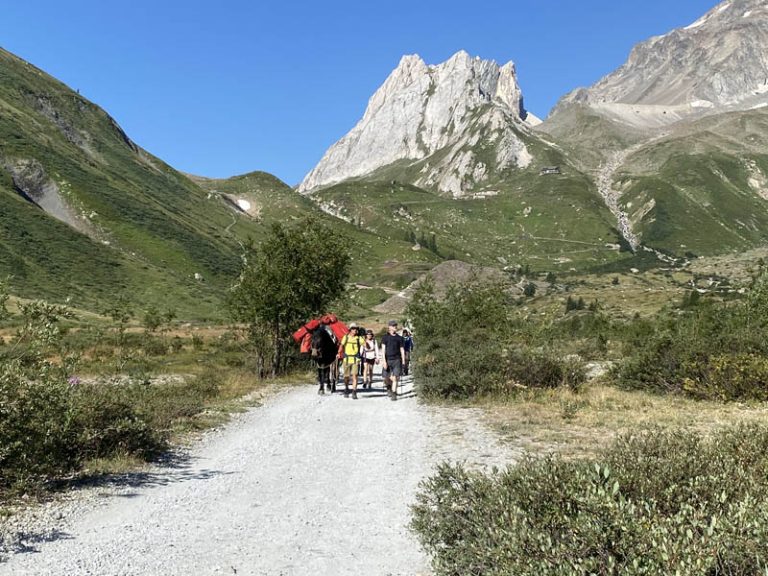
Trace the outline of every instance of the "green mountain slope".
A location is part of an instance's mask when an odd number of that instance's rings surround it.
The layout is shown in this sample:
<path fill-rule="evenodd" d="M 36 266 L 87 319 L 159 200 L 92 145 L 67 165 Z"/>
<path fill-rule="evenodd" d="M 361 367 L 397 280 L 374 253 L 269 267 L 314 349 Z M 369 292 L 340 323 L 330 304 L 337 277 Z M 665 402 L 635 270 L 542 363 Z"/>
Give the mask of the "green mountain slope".
<path fill-rule="evenodd" d="M 699 255 L 717 254 L 759 246 L 768 242 L 768 112 L 762 109 L 746 112 L 730 113 L 679 126 L 667 136 L 654 141 L 631 154 L 616 175 L 616 186 L 622 193 L 621 199 L 645 245 L 676 254 L 693 253 Z"/>
<path fill-rule="evenodd" d="M 597 113 L 588 107 L 577 104 L 560 104 L 542 124 L 535 128 L 536 132 L 550 136 L 567 152 L 569 159 L 585 170 L 594 170 L 613 152 L 631 147 L 649 137 L 647 132 L 628 126 L 619 124 Z"/>
<path fill-rule="evenodd" d="M 259 241 L 274 221 L 287 222 L 313 215 L 342 232 L 353 256 L 353 278 L 358 282 L 400 289 L 441 260 L 433 253 L 414 251 L 408 241 L 381 236 L 325 213 L 274 176 L 260 172 L 219 180 L 183 175 L 135 145 L 106 112 L 35 67 L 0 49 L 0 278 L 9 277 L 12 290 L 19 295 L 62 301 L 69 298 L 77 305 L 96 309 L 123 295 L 139 307 L 153 304 L 172 307 L 187 317 L 223 319 L 222 296 L 239 271 L 243 246 L 250 240 Z"/>
<path fill-rule="evenodd" d="M 566 166 L 562 175 L 539 176 L 538 172 L 524 172 L 498 182 L 495 194 L 484 198 L 457 200 L 446 198 L 399 181 L 348 181 L 320 191 L 313 197 L 325 208 L 358 223 L 375 234 L 393 239 L 411 238 L 445 258 L 455 258 L 478 264 L 501 266 L 531 264 L 540 269 L 553 270 L 576 268 L 586 269 L 631 259 L 631 255 L 618 250 L 619 237 L 609 214 L 588 178 Z"/>
<path fill-rule="evenodd" d="M 239 246 L 222 232 L 230 222 L 229 210 L 217 199 L 211 199 L 193 182 L 135 145 L 104 111 L 43 72 L 7 52 L 0 51 L 0 276 L 11 275 L 11 287 L 20 294 L 61 300 L 70 296 L 77 304 L 94 305 L 121 293 L 138 302 L 171 304 L 206 315 L 218 312 L 217 293 L 229 282 L 239 267 Z M 194 279 L 195 273 L 204 279 L 203 283 Z"/>
<path fill-rule="evenodd" d="M 394 234 L 386 227 L 372 227 L 359 219 L 341 218 L 325 212 L 314 202 L 303 196 L 275 177 L 263 172 L 255 172 L 226 179 L 211 179 L 196 177 L 191 178 L 212 195 L 220 197 L 233 207 L 231 233 L 241 240 L 251 238 L 256 241 L 260 240 L 273 222 L 288 223 L 310 215 L 322 221 L 341 235 L 348 244 L 352 260 L 352 277 L 355 282 L 368 285 L 396 289 L 402 288 L 440 261 L 440 257 L 428 251 L 415 251 L 412 244 L 405 236 Z M 248 203 L 235 208 L 243 200 Z"/>

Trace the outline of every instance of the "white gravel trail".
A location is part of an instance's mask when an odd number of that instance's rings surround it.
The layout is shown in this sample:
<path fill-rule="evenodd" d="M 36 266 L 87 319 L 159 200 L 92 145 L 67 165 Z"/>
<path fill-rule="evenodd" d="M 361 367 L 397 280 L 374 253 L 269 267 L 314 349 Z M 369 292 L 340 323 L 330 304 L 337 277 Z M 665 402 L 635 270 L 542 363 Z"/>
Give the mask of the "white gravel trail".
<path fill-rule="evenodd" d="M 313 387 L 293 387 L 278 393 L 257 408 L 253 408 L 222 429 L 207 435 L 181 462 L 156 468 L 115 489 L 88 488 L 42 520 L 16 541 L 15 551 L 0 567 L 0 574 L 33 576 L 196 576 L 229 574 L 246 575 L 428 575 L 428 562 L 408 528 L 409 512 L 419 482 L 432 472 L 436 463 L 448 459 L 481 466 L 508 463 L 517 457 L 515 449 L 504 445 L 482 425 L 479 410 L 422 406 L 412 393 L 412 383 L 406 379 L 405 397 L 391 403 L 379 388 L 361 393 L 357 401 L 334 395 L 319 396 Z"/>

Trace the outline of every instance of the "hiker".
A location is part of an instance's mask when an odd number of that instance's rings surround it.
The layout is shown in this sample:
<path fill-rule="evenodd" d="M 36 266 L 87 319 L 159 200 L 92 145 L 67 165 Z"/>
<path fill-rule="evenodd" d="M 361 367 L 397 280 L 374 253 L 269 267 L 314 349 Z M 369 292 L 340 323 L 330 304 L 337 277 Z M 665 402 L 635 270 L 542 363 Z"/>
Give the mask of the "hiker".
<path fill-rule="evenodd" d="M 342 339 L 340 347 L 342 352 L 343 375 L 345 388 L 344 394 L 345 398 L 349 396 L 349 386 L 350 378 L 352 381 L 352 399 L 357 399 L 358 371 L 362 354 L 363 340 L 358 334 L 357 328 L 357 324 L 353 322 L 349 324 L 350 331 Z"/>
<path fill-rule="evenodd" d="M 404 344 L 403 337 L 397 333 L 398 324 L 396 320 L 390 320 L 388 323 L 388 332 L 383 336 L 382 341 L 383 371 L 385 384 L 388 394 L 393 401 L 397 400 L 398 386 L 405 360 Z"/>
<path fill-rule="evenodd" d="M 364 357 L 363 350 L 361 350 L 361 357 L 359 365 L 358 373 L 358 377 L 359 381 L 363 380 L 365 367 Z M 361 326 L 358 326 L 357 330 L 357 334 L 361 339 L 361 341 L 364 345 L 366 338 L 366 329 Z"/>
<path fill-rule="evenodd" d="M 406 376 L 409 374 L 411 355 L 414 345 L 413 338 L 411 332 L 407 328 L 403 328 L 402 335 L 404 342 L 404 352 L 403 375 Z"/>
<path fill-rule="evenodd" d="M 363 389 L 371 389 L 372 386 L 374 365 L 379 363 L 379 354 L 378 345 L 376 341 L 372 329 L 366 330 L 363 351 L 363 365 L 364 369 L 363 380 Z"/>

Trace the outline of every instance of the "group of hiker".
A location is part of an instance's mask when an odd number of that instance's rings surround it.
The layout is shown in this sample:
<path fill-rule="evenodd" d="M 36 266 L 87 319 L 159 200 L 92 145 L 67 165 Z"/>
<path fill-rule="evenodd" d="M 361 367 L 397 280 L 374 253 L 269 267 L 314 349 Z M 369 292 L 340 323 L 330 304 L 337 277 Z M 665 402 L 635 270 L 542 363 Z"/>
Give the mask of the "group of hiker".
<path fill-rule="evenodd" d="M 409 330 L 405 328 L 398 334 L 398 321 L 390 320 L 387 326 L 387 333 L 377 342 L 373 330 L 359 328 L 355 322 L 349 324 L 349 333 L 344 336 L 340 343 L 340 352 L 346 396 L 349 392 L 349 386 L 351 382 L 351 397 L 357 399 L 358 380 L 362 378 L 362 389 L 372 389 L 374 365 L 381 364 L 384 386 L 390 399 L 397 400 L 399 383 L 402 376 L 408 374 L 411 354 L 413 347 L 413 339 Z"/>

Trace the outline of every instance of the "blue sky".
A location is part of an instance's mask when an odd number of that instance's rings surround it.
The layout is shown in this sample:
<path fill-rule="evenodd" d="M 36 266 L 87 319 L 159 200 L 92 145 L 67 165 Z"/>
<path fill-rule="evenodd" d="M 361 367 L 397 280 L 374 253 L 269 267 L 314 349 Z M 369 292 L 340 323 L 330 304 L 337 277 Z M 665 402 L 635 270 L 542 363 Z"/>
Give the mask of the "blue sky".
<path fill-rule="evenodd" d="M 260 169 L 270 172 L 294 185 L 315 165 L 327 148 L 350 129 L 362 115 L 368 99 L 405 54 L 417 53 L 429 64 L 441 63 L 461 48 L 483 58 L 516 63 L 527 109 L 542 117 L 568 90 L 592 83 L 622 64 L 634 43 L 692 22 L 716 4 L 716 0 L 559 0 L 471 2 L 397 1 L 368 3 L 346 1 L 272 2 L 233 0 L 133 0 L 127 3 L 84 0 L 7 0 L 0 4 L 0 45 L 48 72 L 107 110 L 138 144 L 182 171 L 220 178 Z"/>

